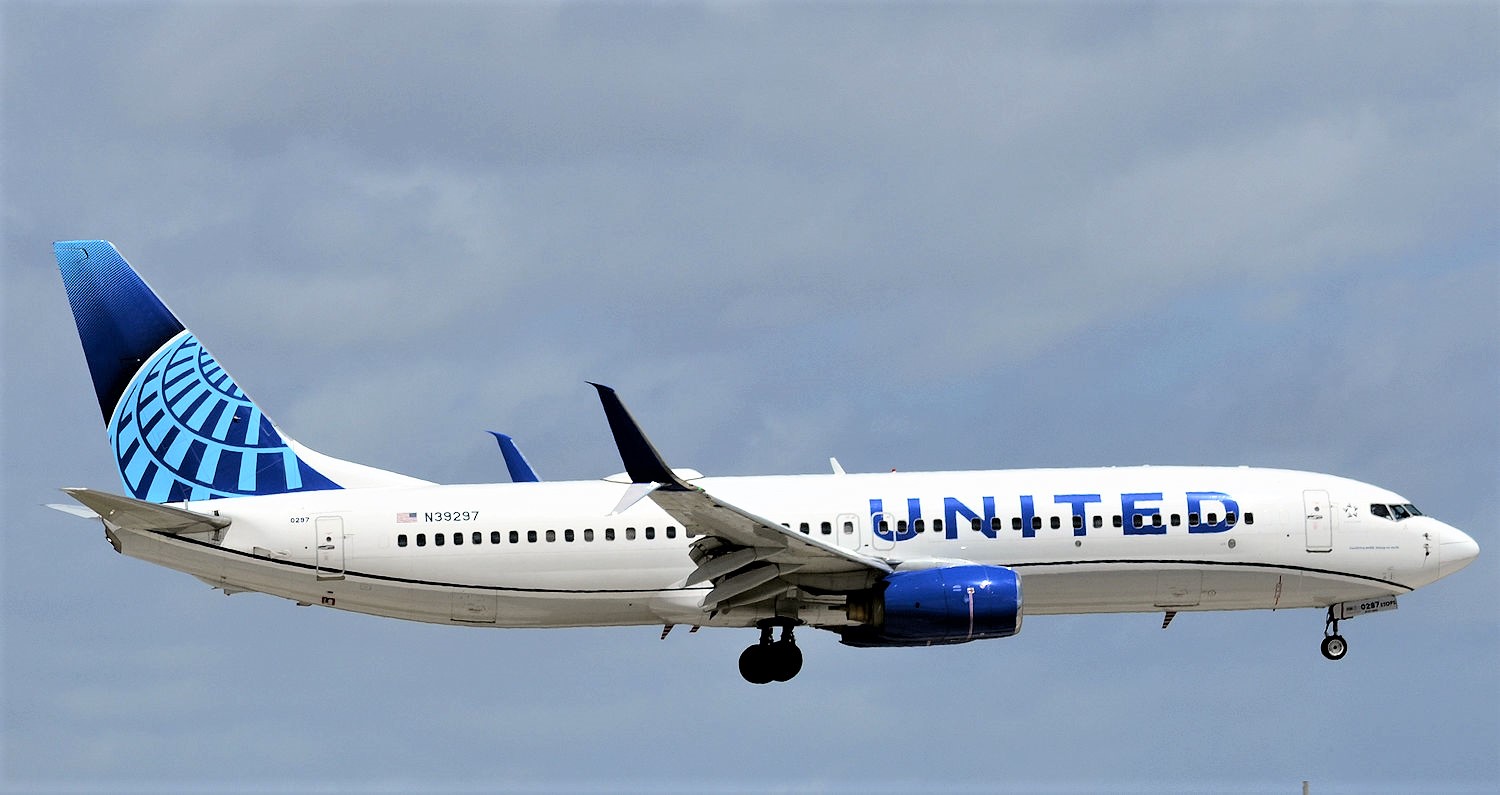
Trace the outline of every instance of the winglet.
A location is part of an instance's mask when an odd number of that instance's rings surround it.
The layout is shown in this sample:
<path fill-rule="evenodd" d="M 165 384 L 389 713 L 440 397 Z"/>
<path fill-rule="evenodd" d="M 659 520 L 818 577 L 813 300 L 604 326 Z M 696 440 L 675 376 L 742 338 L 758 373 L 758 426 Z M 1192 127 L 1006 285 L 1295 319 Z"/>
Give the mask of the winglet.
<path fill-rule="evenodd" d="M 651 443 L 612 388 L 598 383 L 587 382 L 597 390 L 618 449 L 627 472 L 634 483 L 661 483 L 663 489 L 670 491 L 690 491 L 695 490 L 675 475 Z"/>
<path fill-rule="evenodd" d="M 512 438 L 508 435 L 494 431 L 489 431 L 495 438 L 500 448 L 508 470 L 511 480 L 518 483 L 525 482 L 537 482 L 541 480 L 522 454 Z"/>

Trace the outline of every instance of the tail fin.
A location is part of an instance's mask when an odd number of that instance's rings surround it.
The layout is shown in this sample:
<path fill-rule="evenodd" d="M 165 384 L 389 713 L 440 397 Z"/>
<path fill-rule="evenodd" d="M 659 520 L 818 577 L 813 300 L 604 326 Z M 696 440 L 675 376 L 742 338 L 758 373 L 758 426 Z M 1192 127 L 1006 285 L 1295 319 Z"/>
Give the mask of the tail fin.
<path fill-rule="evenodd" d="M 124 486 L 135 498 L 157 503 L 379 485 L 422 485 L 424 481 L 324 456 L 301 446 L 281 432 L 137 274 L 110 243 L 103 241 L 55 242 L 54 249 Z"/>

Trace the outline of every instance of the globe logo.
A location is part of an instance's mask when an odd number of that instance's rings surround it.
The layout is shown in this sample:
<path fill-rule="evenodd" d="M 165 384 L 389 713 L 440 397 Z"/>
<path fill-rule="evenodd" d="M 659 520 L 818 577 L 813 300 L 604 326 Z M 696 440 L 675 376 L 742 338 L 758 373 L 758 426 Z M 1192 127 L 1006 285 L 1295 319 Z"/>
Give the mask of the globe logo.
<path fill-rule="evenodd" d="M 139 368 L 114 411 L 108 432 L 124 484 L 136 498 L 158 503 L 294 491 L 303 488 L 304 475 L 325 480 L 301 463 L 270 422 L 191 333 L 184 330 L 172 338 Z"/>

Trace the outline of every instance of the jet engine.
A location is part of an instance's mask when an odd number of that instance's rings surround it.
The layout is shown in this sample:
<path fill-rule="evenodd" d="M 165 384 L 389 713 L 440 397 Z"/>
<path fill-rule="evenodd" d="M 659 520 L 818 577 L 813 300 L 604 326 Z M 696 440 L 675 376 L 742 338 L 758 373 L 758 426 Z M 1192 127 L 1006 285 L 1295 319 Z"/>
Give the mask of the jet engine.
<path fill-rule="evenodd" d="M 1019 632 L 1022 619 L 1021 580 L 1014 570 L 998 566 L 964 565 L 888 574 L 874 589 L 850 595 L 847 608 L 849 618 L 863 625 L 840 630 L 845 645 L 865 647 L 888 646 L 920 646 L 962 643 L 974 640 L 1009 637 Z"/>

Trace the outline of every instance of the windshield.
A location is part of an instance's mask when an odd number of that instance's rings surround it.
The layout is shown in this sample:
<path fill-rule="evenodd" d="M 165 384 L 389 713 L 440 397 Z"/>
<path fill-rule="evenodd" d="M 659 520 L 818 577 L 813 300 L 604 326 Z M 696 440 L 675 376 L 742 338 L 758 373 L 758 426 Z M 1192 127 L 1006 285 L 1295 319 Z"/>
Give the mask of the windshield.
<path fill-rule="evenodd" d="M 1412 503 L 1396 504 L 1377 504 L 1370 505 L 1370 515 L 1396 521 L 1423 515 Z"/>

